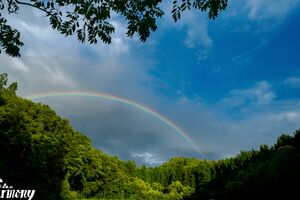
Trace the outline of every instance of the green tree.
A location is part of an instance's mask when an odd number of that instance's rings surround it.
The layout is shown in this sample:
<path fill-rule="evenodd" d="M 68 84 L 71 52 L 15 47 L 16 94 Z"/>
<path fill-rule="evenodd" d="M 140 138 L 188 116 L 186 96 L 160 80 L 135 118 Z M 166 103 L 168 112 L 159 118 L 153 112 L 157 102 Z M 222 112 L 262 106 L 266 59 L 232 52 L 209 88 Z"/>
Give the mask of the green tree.
<path fill-rule="evenodd" d="M 156 20 L 164 15 L 163 11 L 160 4 L 163 0 L 74 0 L 32 0 L 28 1 L 16 0 L 0 0 L 0 54 L 2 48 L 9 56 L 20 56 L 20 48 L 23 44 L 20 38 L 20 34 L 18 30 L 13 28 L 8 24 L 6 18 L 2 15 L 6 9 L 9 14 L 16 14 L 20 6 L 29 6 L 44 12 L 49 21 L 52 28 L 67 36 L 76 34 L 79 41 L 84 42 L 95 43 L 99 40 L 105 43 L 111 43 L 111 34 L 114 32 L 115 28 L 111 21 L 112 13 L 120 15 L 127 25 L 127 36 L 130 37 L 137 34 L 142 42 L 146 41 L 149 36 L 151 31 L 155 31 L 157 28 Z M 196 9 L 204 12 L 207 11 L 209 19 L 214 19 L 218 16 L 219 12 L 226 8 L 228 0 L 174 0 L 169 4 L 172 4 L 172 16 L 175 22 L 181 18 L 181 13 L 186 10 Z"/>
<path fill-rule="evenodd" d="M 6 89 L 7 90 L 14 93 L 17 91 L 17 83 L 15 82 L 11 83 L 10 85 L 5 88 L 5 85 L 6 87 L 8 81 L 7 74 L 5 73 L 1 74 L 0 75 L 0 92 Z"/>
<path fill-rule="evenodd" d="M 10 90 L 10 85 L 5 89 L 6 79 L 7 75 L 1 75 L 0 106 L 0 174 L 6 178 L 10 184 L 16 187 L 25 188 L 30 187 L 36 189 L 36 196 L 41 199 L 58 199 L 58 195 L 60 190 L 60 184 L 64 177 L 64 156 L 66 155 L 70 138 L 73 131 L 66 120 L 63 120 L 59 117 L 47 106 L 42 106 L 16 96 L 14 92 Z"/>

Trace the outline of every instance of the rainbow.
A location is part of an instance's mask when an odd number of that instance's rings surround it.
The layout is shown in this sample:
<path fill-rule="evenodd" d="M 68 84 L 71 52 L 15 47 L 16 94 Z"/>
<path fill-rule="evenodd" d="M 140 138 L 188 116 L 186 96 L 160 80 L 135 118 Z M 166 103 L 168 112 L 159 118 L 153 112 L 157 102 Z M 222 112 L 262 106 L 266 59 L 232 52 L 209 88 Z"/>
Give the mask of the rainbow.
<path fill-rule="evenodd" d="M 169 119 L 160 114 L 156 111 L 146 106 L 141 104 L 122 97 L 114 96 L 109 94 L 97 92 L 92 92 L 72 91 L 68 91 L 66 92 L 51 92 L 36 94 L 25 96 L 25 98 L 32 100 L 43 99 L 41 98 L 60 97 L 73 97 L 71 96 L 80 97 L 94 97 L 119 103 L 132 107 L 145 112 L 158 119 L 170 127 L 174 130 L 186 140 L 195 150 L 201 154 L 201 152 L 199 148 L 193 141 L 191 137 L 180 128 L 173 122 Z"/>

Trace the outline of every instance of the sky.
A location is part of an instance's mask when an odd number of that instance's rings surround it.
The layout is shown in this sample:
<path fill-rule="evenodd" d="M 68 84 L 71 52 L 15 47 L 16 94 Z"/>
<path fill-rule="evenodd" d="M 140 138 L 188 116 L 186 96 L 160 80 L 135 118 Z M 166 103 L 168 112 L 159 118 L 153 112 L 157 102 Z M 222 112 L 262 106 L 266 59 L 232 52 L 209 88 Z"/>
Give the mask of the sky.
<path fill-rule="evenodd" d="M 206 13 L 192 11 L 184 13 L 181 20 L 175 24 L 172 20 L 170 4 L 164 2 L 161 6 L 166 13 L 158 22 L 158 30 L 152 34 L 145 44 L 140 42 L 136 36 L 130 39 L 126 37 L 126 25 L 116 16 L 111 17 L 116 29 L 110 45 L 101 44 L 93 45 L 79 43 L 75 37 L 65 37 L 50 28 L 48 21 L 41 12 L 30 8 L 22 7 L 18 15 L 8 15 L 8 21 L 21 32 L 21 38 L 25 44 L 22 48 L 20 58 L 13 58 L 0 53 L 0 73 L 8 73 L 10 81 L 18 82 L 18 95 L 26 97 L 52 93 L 64 93 L 72 91 L 96 93 L 102 93 L 124 99 L 147 108 L 155 112 L 182 130 L 191 141 L 182 136 L 174 127 L 151 113 L 128 104 L 107 99 L 85 96 L 69 96 L 47 97 L 33 100 L 50 105 L 59 115 L 70 120 L 73 127 L 87 135 L 91 140 L 94 146 L 111 155 L 115 155 L 124 160 L 134 160 L 139 164 L 158 165 L 176 156 L 193 157 L 210 160 L 221 159 L 236 155 L 242 150 L 258 149 L 261 144 L 273 145 L 280 134 L 287 133 L 291 134 L 300 127 L 300 62 L 299 55 L 300 38 L 300 0 L 257 0 L 230 0 L 227 9 L 215 20 L 209 20 Z"/>

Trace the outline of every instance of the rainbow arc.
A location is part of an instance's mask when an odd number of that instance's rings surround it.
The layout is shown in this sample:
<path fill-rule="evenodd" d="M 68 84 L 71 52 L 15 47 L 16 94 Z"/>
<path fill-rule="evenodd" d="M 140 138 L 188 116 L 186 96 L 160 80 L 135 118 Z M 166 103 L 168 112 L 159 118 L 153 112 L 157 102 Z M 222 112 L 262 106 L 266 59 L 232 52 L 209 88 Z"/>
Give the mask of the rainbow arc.
<path fill-rule="evenodd" d="M 31 95 L 24 97 L 32 100 L 36 100 L 45 98 L 56 97 L 91 97 L 98 98 L 126 105 L 137 109 L 149 114 L 154 117 L 158 119 L 170 127 L 177 133 L 187 141 L 195 150 L 201 154 L 199 147 L 195 144 L 190 136 L 180 128 L 171 120 L 162 115 L 156 111 L 144 105 L 125 98 L 108 94 L 104 93 L 96 92 L 92 92 L 73 91 L 69 91 L 65 92 L 50 92 Z"/>

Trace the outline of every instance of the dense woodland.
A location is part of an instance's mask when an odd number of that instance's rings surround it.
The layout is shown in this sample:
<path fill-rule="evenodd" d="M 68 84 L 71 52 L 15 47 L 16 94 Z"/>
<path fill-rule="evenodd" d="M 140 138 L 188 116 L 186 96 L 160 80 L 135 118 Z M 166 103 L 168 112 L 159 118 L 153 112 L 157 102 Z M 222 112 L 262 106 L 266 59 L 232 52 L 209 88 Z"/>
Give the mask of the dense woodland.
<path fill-rule="evenodd" d="M 109 156 L 92 146 L 91 141 L 83 134 L 74 130 L 66 119 L 62 119 L 50 108 L 46 105 L 35 103 L 19 97 L 15 94 L 17 87 L 17 83 L 7 84 L 7 75 L 3 73 L 0 77 L 0 177 L 15 188 L 36 189 L 35 199 L 126 199 L 151 200 L 168 199 L 172 200 L 181 199 L 191 200 L 196 199 L 270 199 L 275 196 L 284 199 L 293 199 L 290 197 L 297 195 L 300 190 L 300 129 L 291 135 L 281 135 L 273 146 L 261 145 L 259 150 L 241 151 L 236 157 L 215 161 L 200 160 L 193 158 L 174 158 L 160 166 L 154 167 L 138 166 L 132 161 L 123 162 L 116 157 Z"/>

